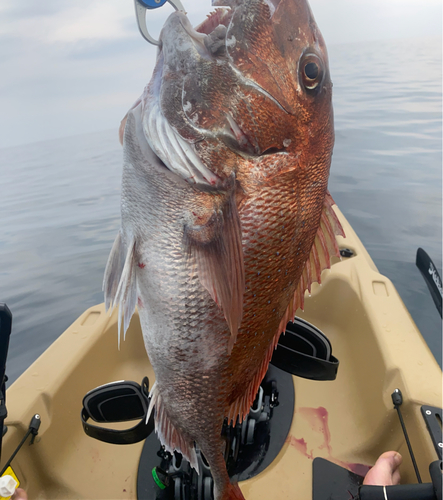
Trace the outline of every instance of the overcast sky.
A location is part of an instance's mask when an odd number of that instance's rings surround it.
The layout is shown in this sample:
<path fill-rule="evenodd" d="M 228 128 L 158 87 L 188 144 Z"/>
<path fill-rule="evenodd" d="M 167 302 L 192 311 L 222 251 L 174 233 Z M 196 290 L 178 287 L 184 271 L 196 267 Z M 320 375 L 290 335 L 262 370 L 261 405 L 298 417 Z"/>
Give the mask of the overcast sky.
<path fill-rule="evenodd" d="M 115 128 L 117 131 L 120 120 L 142 91 L 152 72 L 155 59 L 156 49 L 141 38 L 136 25 L 133 0 L 19 0 L 0 0 L 0 148 L 60 137 Z M 310 4 L 327 44 L 347 43 L 408 37 L 441 36 L 442 26 L 442 13 L 441 0 L 311 0 Z M 198 24 L 210 10 L 210 0 L 182 0 L 193 23 Z M 157 36 L 165 19 L 172 8 L 167 6 L 149 13 L 149 29 Z"/>

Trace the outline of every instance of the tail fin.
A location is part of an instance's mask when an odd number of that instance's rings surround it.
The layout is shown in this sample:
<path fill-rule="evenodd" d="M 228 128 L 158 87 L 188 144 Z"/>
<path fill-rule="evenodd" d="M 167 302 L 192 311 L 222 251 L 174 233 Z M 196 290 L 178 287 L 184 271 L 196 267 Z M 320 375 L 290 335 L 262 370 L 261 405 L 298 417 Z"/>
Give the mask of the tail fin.
<path fill-rule="evenodd" d="M 242 493 L 237 483 L 233 484 L 229 482 L 229 487 L 224 491 L 220 497 L 216 494 L 215 496 L 216 500 L 245 500 L 245 498 Z"/>

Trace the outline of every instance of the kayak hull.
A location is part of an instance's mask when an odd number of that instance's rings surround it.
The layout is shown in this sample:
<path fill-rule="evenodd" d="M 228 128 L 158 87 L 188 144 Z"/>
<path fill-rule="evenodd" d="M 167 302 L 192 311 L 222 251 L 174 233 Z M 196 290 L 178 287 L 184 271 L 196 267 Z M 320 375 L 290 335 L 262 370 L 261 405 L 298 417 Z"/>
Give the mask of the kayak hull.
<path fill-rule="evenodd" d="M 293 498 L 308 499 L 312 498 L 312 462 L 315 457 L 322 457 L 363 475 L 381 453 L 388 450 L 397 450 L 403 455 L 402 482 L 416 482 L 415 475 L 391 396 L 394 389 L 399 388 L 403 395 L 402 412 L 423 481 L 430 481 L 428 467 L 437 456 L 420 409 L 422 405 L 442 407 L 442 372 L 390 280 L 380 274 L 364 247 L 340 211 L 335 207 L 346 234 L 346 239 L 338 238 L 340 247 L 352 249 L 354 256 L 333 261 L 332 269 L 322 273 L 322 285 L 314 285 L 310 296 L 305 297 L 305 310 L 296 313 L 322 330 L 332 343 L 334 356 L 341 360 L 336 381 L 320 382 L 294 377 L 295 410 L 290 431 L 281 452 L 267 469 L 255 477 L 239 484 L 246 499 Z M 84 434 L 80 418 L 83 395 L 97 386 L 116 380 L 133 380 L 139 382 L 147 375 L 152 386 L 155 377 L 144 347 L 138 314 L 134 314 L 124 342 L 117 348 L 117 313 L 108 316 L 102 303 L 85 311 L 7 391 L 8 431 L 4 438 L 3 460 L 10 456 L 22 438 L 34 413 L 41 414 L 41 427 L 34 445 L 23 447 L 11 465 L 32 499 L 137 499 L 137 470 L 143 443 L 119 446 L 99 442 Z"/>

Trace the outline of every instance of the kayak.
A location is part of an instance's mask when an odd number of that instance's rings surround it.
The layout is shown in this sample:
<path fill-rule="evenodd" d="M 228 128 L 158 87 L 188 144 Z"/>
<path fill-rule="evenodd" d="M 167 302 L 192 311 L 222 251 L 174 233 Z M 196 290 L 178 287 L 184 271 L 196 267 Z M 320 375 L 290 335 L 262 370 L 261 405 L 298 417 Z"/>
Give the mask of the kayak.
<path fill-rule="evenodd" d="M 248 461 L 243 455 L 244 468 L 235 472 L 245 499 L 322 499 L 318 487 L 327 488 L 326 473 L 318 472 L 321 465 L 327 464 L 361 478 L 385 450 L 396 450 L 403 454 L 402 483 L 416 483 L 416 474 L 392 397 L 397 388 L 402 394 L 401 413 L 423 482 L 430 482 L 429 464 L 439 459 L 439 445 L 431 431 L 436 422 L 429 422 L 429 415 L 441 422 L 441 413 L 433 415 L 442 405 L 442 372 L 390 280 L 380 273 L 359 239 L 339 209 L 334 206 L 347 238 L 338 237 L 342 258 L 333 260 L 331 269 L 323 272 L 321 284 L 314 284 L 310 294 L 306 293 L 303 311 L 297 311 L 297 317 L 322 331 L 329 340 L 335 357 L 340 363 L 334 380 L 316 380 L 288 374 L 271 366 L 286 376 L 278 375 L 278 406 L 268 411 L 276 423 L 266 427 L 265 438 L 258 444 L 251 444 L 257 438 L 252 431 L 249 447 L 255 449 L 255 459 Z M 5 423 L 7 431 L 3 438 L 2 464 L 10 457 L 25 435 L 30 421 L 37 414 L 41 423 L 32 445 L 22 447 L 11 463 L 14 472 L 31 499 L 85 499 L 186 498 L 177 488 L 179 474 L 172 478 L 174 486 L 165 488 L 152 467 L 153 460 L 164 461 L 155 433 L 134 444 L 116 445 L 95 439 L 86 433 L 81 418 L 83 399 L 94 388 L 119 380 L 140 382 L 147 376 L 151 387 L 155 377 L 145 350 L 137 311 L 119 350 L 117 340 L 118 315 L 116 311 L 109 315 L 102 303 L 87 310 L 7 389 L 6 398 L 8 413 Z M 127 429 L 135 423 L 112 423 L 114 429 Z M 249 426 L 243 433 L 243 439 L 248 441 Z M 351 498 L 345 490 L 343 498 Z"/>

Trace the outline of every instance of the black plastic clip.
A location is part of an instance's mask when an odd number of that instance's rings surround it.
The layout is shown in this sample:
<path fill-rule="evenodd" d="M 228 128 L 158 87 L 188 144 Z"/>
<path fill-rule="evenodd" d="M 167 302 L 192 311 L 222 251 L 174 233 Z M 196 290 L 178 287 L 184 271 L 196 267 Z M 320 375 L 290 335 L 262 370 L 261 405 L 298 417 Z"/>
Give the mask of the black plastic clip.
<path fill-rule="evenodd" d="M 28 429 L 21 441 L 11 456 L 7 461 L 4 466 L 0 472 L 0 477 L 2 476 L 25 442 L 29 435 L 33 435 L 32 436 L 30 443 L 31 446 L 34 442 L 35 438 L 38 434 L 39 429 L 41 422 L 41 418 L 39 414 L 35 414 L 32 418 L 29 425 Z"/>
<path fill-rule="evenodd" d="M 412 448 L 405 425 L 400 408 L 403 402 L 402 393 L 397 387 L 391 395 L 392 401 L 394 405 L 394 409 L 397 411 L 400 422 L 404 435 L 413 465 L 415 472 L 417 477 L 418 483 L 423 483 L 422 482 L 418 467 Z"/>
<path fill-rule="evenodd" d="M 354 256 L 354 251 L 350 249 L 346 248 L 342 248 L 344 249 L 340 249 L 340 256 L 342 257 L 349 258 L 353 256 Z"/>

